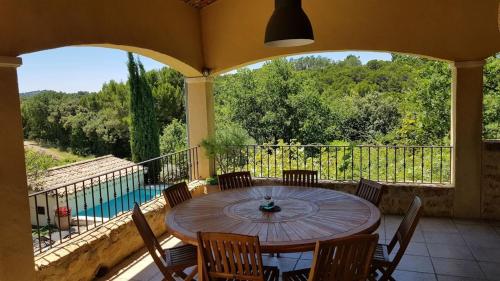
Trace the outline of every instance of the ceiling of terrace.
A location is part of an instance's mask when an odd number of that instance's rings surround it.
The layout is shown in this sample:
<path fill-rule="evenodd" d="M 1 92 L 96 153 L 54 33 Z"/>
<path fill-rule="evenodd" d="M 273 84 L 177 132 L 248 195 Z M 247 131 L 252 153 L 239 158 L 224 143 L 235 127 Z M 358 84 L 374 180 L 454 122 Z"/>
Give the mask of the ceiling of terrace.
<path fill-rule="evenodd" d="M 194 7 L 198 8 L 202 8 L 207 6 L 216 1 L 217 0 L 180 0 Z"/>
<path fill-rule="evenodd" d="M 450 61 L 472 61 L 481 60 L 500 51 L 500 35 L 498 25 L 498 15 L 499 0 L 438 0 L 317 0 L 303 1 L 303 6 L 309 17 L 314 29 L 315 43 L 307 46 L 288 48 L 270 48 L 265 46 L 264 41 L 266 26 L 273 11 L 273 0 L 170 0 L 142 1 L 141 5 L 137 5 L 137 0 L 87 0 L 78 4 L 74 1 L 60 0 L 43 1 L 23 0 L 0 0 L 0 33 L 4 39 L 0 45 L 0 56 L 16 56 L 38 51 L 68 46 L 92 45 L 132 51 L 155 59 L 173 67 L 189 77 L 200 76 L 203 69 L 210 69 L 214 75 L 252 63 L 279 56 L 332 51 L 357 50 L 406 53 Z"/>

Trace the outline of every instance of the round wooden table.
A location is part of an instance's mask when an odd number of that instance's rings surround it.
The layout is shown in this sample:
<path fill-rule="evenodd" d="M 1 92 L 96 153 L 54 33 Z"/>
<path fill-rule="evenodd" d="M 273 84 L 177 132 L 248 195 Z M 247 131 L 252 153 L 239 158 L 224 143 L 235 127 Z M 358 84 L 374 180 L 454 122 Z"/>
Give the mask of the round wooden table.
<path fill-rule="evenodd" d="M 175 207 L 167 212 L 166 219 L 166 225 L 169 232 L 186 243 L 197 245 L 196 231 L 233 233 L 248 235 L 259 235 L 262 251 L 270 253 L 308 251 L 314 250 L 316 240 L 326 240 L 364 233 L 371 233 L 376 230 L 380 222 L 380 213 L 377 207 L 365 200 L 349 194 L 328 189 L 284 186 L 259 186 L 214 193 L 191 199 Z M 259 212 L 259 205 L 263 202 L 266 195 L 271 195 L 276 205 L 281 206 L 281 211 L 274 213 Z"/>

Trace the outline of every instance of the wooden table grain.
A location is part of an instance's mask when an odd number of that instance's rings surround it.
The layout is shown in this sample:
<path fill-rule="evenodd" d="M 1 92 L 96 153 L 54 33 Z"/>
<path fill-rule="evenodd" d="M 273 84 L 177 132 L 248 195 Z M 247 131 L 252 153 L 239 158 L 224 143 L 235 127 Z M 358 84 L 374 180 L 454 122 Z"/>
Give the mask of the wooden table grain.
<path fill-rule="evenodd" d="M 328 189 L 284 186 L 259 186 L 214 193 L 189 200 L 168 211 L 165 220 L 167 229 L 171 234 L 187 243 L 197 245 L 196 236 L 196 231 L 234 233 L 248 235 L 258 235 L 263 252 L 271 253 L 305 251 L 313 250 L 317 240 L 326 240 L 358 234 L 375 232 L 380 222 L 380 213 L 377 207 L 365 200 L 349 194 Z M 271 195 L 276 205 L 280 206 L 282 210 L 276 213 L 267 213 L 259 211 L 259 206 L 263 201 L 265 195 Z"/>

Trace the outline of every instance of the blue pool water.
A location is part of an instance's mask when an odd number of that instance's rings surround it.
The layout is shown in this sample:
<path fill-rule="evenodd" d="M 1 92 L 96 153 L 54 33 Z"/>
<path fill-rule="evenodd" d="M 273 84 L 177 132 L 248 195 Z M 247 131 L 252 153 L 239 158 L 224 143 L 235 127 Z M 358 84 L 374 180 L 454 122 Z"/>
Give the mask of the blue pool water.
<path fill-rule="evenodd" d="M 143 203 L 161 195 L 161 190 L 164 188 L 159 186 L 158 187 L 149 189 L 142 189 L 133 191 L 119 196 L 115 199 L 113 198 L 99 205 L 99 199 L 95 200 L 95 207 L 93 207 L 92 198 L 87 198 L 87 203 L 88 207 L 86 211 L 84 210 L 78 210 L 77 216 L 81 216 L 111 218 L 122 212 L 125 212 L 133 209 L 134 202 Z M 76 211 L 74 211 L 73 215 L 76 215 Z"/>

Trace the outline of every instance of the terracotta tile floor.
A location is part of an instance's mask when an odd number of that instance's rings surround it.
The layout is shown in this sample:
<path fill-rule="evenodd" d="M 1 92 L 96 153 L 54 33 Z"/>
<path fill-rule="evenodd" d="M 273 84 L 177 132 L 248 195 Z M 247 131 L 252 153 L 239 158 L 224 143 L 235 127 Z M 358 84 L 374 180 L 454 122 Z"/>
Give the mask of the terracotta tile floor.
<path fill-rule="evenodd" d="M 451 281 L 458 280 L 462 281 L 477 280 L 500 280 L 500 222 L 488 222 L 477 220 L 457 220 L 445 218 L 423 218 L 420 223 L 406 253 L 393 277 L 397 280 L 411 281 L 416 280 L 441 280 Z M 145 251 L 137 253 L 113 269 L 102 280 L 135 280 L 139 281 L 162 280 L 162 276 L 150 257 Z M 279 266 L 281 271 L 310 267 L 312 252 L 305 253 L 283 254 L 280 258 L 264 256 L 264 263 Z M 398 226 L 402 217 L 394 216 L 385 216 L 378 231 L 381 241 L 389 242 Z M 171 237 L 164 237 L 162 241 L 163 247 L 170 247 L 180 242 L 175 238 Z"/>

